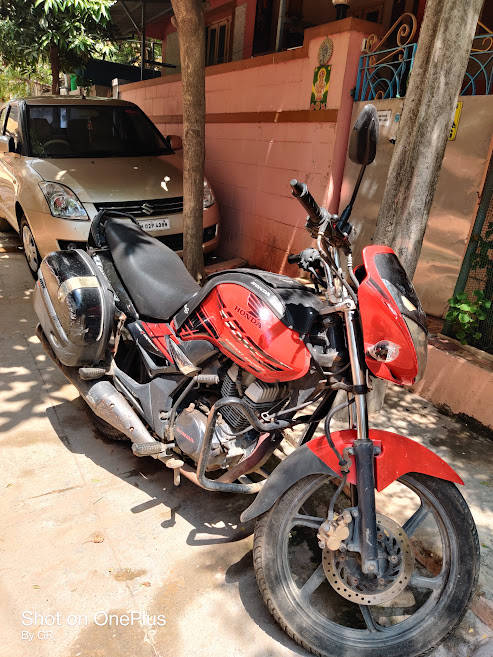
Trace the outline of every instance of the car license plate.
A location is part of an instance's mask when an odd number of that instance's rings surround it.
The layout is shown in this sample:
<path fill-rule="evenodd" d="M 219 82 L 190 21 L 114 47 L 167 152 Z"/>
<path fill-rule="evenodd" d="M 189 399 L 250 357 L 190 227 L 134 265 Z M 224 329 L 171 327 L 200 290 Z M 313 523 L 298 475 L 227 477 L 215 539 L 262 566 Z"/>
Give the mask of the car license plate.
<path fill-rule="evenodd" d="M 164 218 L 160 218 L 150 219 L 149 220 L 139 221 L 139 224 L 144 231 L 149 232 L 155 232 L 168 229 L 170 228 L 170 221 L 168 218 Z"/>

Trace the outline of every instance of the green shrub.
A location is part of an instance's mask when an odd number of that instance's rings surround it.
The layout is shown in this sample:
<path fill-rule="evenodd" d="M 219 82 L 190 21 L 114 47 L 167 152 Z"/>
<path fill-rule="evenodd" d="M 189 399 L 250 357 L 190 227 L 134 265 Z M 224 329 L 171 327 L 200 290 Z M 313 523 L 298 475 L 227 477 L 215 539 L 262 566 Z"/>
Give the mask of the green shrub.
<path fill-rule="evenodd" d="M 449 322 L 451 327 L 451 331 L 462 344 L 469 344 L 471 340 L 476 341 L 482 337 L 482 333 L 479 330 L 479 325 L 481 321 L 485 320 L 487 315 L 486 311 L 490 309 L 492 304 L 491 300 L 487 299 L 482 290 L 475 290 L 473 293 L 474 299 L 470 300 L 468 294 L 464 292 L 455 295 L 448 300 L 449 306 L 449 310 L 445 318 Z"/>

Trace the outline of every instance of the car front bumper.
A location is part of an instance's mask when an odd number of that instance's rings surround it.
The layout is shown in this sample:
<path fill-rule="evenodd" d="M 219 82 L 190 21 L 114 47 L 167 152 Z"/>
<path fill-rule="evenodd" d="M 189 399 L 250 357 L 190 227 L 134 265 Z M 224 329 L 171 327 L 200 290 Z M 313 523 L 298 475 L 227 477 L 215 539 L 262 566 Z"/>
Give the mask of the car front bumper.
<path fill-rule="evenodd" d="M 33 210 L 25 212 L 41 256 L 43 257 L 52 251 L 58 250 L 72 244 L 76 247 L 81 246 L 87 242 L 91 220 L 97 214 L 93 204 L 84 204 L 90 218 L 89 220 L 68 220 L 55 218 L 50 213 Z M 204 236 L 206 240 L 203 245 L 204 252 L 209 253 L 217 247 L 219 240 L 219 226 L 220 218 L 217 203 L 203 210 L 203 218 Z M 171 215 L 171 225 L 169 230 L 164 230 L 148 233 L 168 245 L 179 254 L 182 254 L 183 234 L 183 218 L 181 214 Z M 214 231 L 212 226 L 217 226 Z"/>

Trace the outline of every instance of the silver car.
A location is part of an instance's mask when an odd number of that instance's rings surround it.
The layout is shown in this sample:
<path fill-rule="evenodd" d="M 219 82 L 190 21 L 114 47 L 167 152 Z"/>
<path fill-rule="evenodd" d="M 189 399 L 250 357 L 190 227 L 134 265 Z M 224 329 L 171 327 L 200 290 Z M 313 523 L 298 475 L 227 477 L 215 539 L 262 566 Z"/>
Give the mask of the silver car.
<path fill-rule="evenodd" d="M 27 261 L 32 272 L 36 273 L 42 258 L 50 251 L 83 246 L 87 240 L 90 222 L 100 208 L 108 208 L 132 214 L 145 230 L 179 253 L 183 246 L 183 200 L 181 142 L 177 136 L 163 137 L 147 116 L 135 105 L 129 102 L 111 99 L 53 96 L 12 101 L 0 109 L 0 213 L 21 236 Z M 208 182 L 204 180 L 203 240 L 205 253 L 212 251 L 218 244 L 219 215 L 213 192 Z"/>

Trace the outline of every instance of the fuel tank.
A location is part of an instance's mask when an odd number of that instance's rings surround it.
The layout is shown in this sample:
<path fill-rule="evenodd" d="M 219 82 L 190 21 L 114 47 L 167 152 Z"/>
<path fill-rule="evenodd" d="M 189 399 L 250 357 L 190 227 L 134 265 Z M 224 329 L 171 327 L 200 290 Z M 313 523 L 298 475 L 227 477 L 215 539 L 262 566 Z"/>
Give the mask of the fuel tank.
<path fill-rule="evenodd" d="M 216 275 L 209 280 L 199 295 L 186 305 L 174 318 L 172 326 L 181 340 L 208 340 L 241 367 L 263 381 L 273 383 L 293 380 L 303 377 L 309 369 L 311 356 L 302 338 L 309 332 L 319 312 L 320 302 L 306 287 L 287 277 L 254 270 L 236 270 Z"/>

